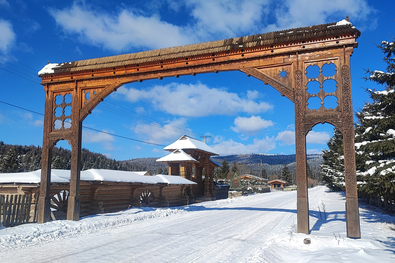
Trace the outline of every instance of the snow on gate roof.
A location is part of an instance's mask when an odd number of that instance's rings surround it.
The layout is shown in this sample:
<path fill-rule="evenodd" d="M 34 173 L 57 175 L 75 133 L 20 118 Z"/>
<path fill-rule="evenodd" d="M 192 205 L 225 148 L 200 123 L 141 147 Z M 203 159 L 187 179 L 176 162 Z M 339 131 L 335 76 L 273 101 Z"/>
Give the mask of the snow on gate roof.
<path fill-rule="evenodd" d="M 179 184 L 191 185 L 196 183 L 179 176 L 170 176 L 164 175 L 146 176 L 141 174 L 141 172 L 135 172 L 114 170 L 98 169 L 90 169 L 85 171 L 81 171 L 81 181 L 125 182 L 132 183 L 157 184 L 159 183 L 180 185 Z M 37 171 L 18 173 L 0 173 L 0 183 L 28 183 L 37 184 L 41 182 L 41 170 L 35 170 Z M 51 169 L 51 182 L 58 183 L 70 183 L 70 170 Z"/>

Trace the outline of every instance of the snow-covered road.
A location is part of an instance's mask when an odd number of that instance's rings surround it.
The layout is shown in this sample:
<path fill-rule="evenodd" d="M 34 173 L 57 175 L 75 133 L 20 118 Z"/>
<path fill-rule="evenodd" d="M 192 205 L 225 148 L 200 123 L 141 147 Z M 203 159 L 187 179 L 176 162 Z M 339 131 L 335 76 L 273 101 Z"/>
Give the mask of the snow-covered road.
<path fill-rule="evenodd" d="M 289 260 L 297 262 L 324 260 L 353 260 L 357 254 L 362 261 L 369 260 L 380 252 L 382 257 L 395 259 L 393 250 L 386 248 L 387 243 L 379 239 L 374 245 L 371 240 L 353 240 L 345 238 L 344 197 L 338 193 L 328 193 L 326 187 L 317 187 L 309 190 L 310 208 L 310 223 L 312 232 L 309 236 L 296 233 L 296 192 L 277 192 L 196 204 L 184 207 L 157 209 L 148 208 L 142 209 L 135 208 L 122 212 L 84 218 L 78 222 L 60 221 L 38 225 L 33 224 L 0 230 L 0 262 L 156 262 L 285 262 Z M 303 245 L 303 239 L 309 237 L 313 240 L 311 245 Z M 390 232 L 389 227 L 381 223 L 380 227 L 387 227 L 383 233 Z M 388 242 L 395 239 L 395 234 L 391 233 Z M 328 218 L 324 220 L 324 211 Z M 346 249 L 349 253 L 343 253 Z"/>

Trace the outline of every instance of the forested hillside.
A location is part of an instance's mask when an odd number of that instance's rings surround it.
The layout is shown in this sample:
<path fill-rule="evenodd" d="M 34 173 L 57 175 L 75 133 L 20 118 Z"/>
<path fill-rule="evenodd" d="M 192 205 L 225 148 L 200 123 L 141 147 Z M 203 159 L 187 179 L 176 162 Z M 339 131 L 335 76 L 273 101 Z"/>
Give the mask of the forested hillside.
<path fill-rule="evenodd" d="M 289 169 L 292 174 L 295 174 L 295 155 L 276 155 L 250 154 L 248 155 L 234 155 L 215 157 L 211 158 L 216 162 L 221 163 L 225 160 L 232 166 L 235 162 L 238 169 L 238 174 L 242 174 L 247 173 L 265 177 L 276 175 L 280 176 L 285 164 Z M 82 149 L 82 153 L 81 170 L 94 169 L 107 169 L 131 171 L 148 171 L 150 175 L 157 174 L 168 174 L 168 166 L 164 163 L 159 163 L 155 161 L 159 158 L 139 158 L 123 161 L 118 161 L 106 157 L 105 155 L 91 152 L 86 149 Z M 32 146 L 10 145 L 0 141 L 0 173 L 26 172 L 41 169 L 41 147 L 37 146 Z M 54 147 L 51 167 L 54 169 L 70 169 L 71 151 L 66 149 Z M 320 173 L 320 169 L 319 165 L 323 162 L 321 155 L 308 155 L 308 161 L 311 172 L 315 175 Z"/>
<path fill-rule="evenodd" d="M 296 154 L 286 155 L 277 155 L 255 154 L 245 154 L 243 155 L 234 155 L 214 157 L 212 159 L 220 164 L 224 160 L 232 166 L 235 162 L 237 165 L 239 174 L 249 173 L 254 175 L 261 176 L 265 178 L 275 175 L 280 176 L 285 165 L 287 165 L 291 173 L 295 176 L 296 166 Z M 322 154 L 313 154 L 311 155 L 307 155 L 307 160 L 309 167 L 310 171 L 313 175 L 312 177 L 320 181 L 321 171 L 320 166 L 322 162 Z"/>
<path fill-rule="evenodd" d="M 25 146 L 4 144 L 4 142 L 0 141 L 0 173 L 26 172 L 41 169 L 41 160 L 42 148 L 38 146 Z M 140 163 L 130 163 L 117 161 L 106 157 L 105 155 L 91 152 L 85 149 L 82 149 L 82 154 L 81 169 L 85 170 L 94 168 L 99 169 L 109 169 L 131 171 L 146 171 L 150 168 Z M 66 149 L 54 147 L 53 152 L 52 165 L 50 166 L 54 169 L 70 169 L 71 151 Z"/>

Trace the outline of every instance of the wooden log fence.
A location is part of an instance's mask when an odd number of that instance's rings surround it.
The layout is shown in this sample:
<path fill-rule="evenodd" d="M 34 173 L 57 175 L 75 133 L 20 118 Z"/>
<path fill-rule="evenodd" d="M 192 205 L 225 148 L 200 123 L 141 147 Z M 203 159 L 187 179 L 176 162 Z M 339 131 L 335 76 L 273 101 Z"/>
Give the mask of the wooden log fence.
<path fill-rule="evenodd" d="M 32 204 L 32 195 L 0 195 L 0 221 L 4 227 L 11 227 L 23 224 L 30 222 L 37 222 L 37 203 L 38 199 L 36 196 Z M 31 209 L 33 204 L 33 210 Z M 31 217 L 31 212 L 33 214 Z"/>

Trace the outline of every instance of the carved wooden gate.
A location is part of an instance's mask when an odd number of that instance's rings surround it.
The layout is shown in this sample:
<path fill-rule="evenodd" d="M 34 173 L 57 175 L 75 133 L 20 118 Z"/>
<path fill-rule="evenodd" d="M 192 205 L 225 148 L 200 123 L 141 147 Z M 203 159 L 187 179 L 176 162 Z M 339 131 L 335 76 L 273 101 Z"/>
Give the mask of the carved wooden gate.
<path fill-rule="evenodd" d="M 306 163 L 306 135 L 317 123 L 330 123 L 342 132 L 344 141 L 346 190 L 346 209 L 347 233 L 349 237 L 360 238 L 360 232 L 355 165 L 353 118 L 350 73 L 350 58 L 357 42 L 360 32 L 344 19 L 342 23 L 333 23 L 268 33 L 197 44 L 115 56 L 91 59 L 60 64 L 47 64 L 40 73 L 46 94 L 43 142 L 42 173 L 39 206 L 39 222 L 50 221 L 50 183 L 52 148 L 60 140 L 64 139 L 70 143 L 72 150 L 70 191 L 67 216 L 67 220 L 79 220 L 79 194 L 81 142 L 81 132 L 82 122 L 103 99 L 125 83 L 185 75 L 194 75 L 203 73 L 239 70 L 270 85 L 295 104 L 295 117 L 297 196 L 297 218 L 298 232 L 309 233 L 309 217 Z M 332 96 L 337 99 L 337 105 L 329 109 L 326 105 L 326 99 Z M 307 89 L 310 82 L 317 82 L 319 87 L 315 93 L 309 93 Z M 324 88 L 327 80 L 336 81 L 335 89 L 329 91 Z M 330 65 L 335 69 L 331 75 L 322 74 L 324 65 Z M 307 70 L 310 66 L 319 67 L 318 73 L 312 76 L 307 74 Z M 309 102 L 313 99 L 318 100 L 320 106 L 316 109 L 309 109 Z"/>

